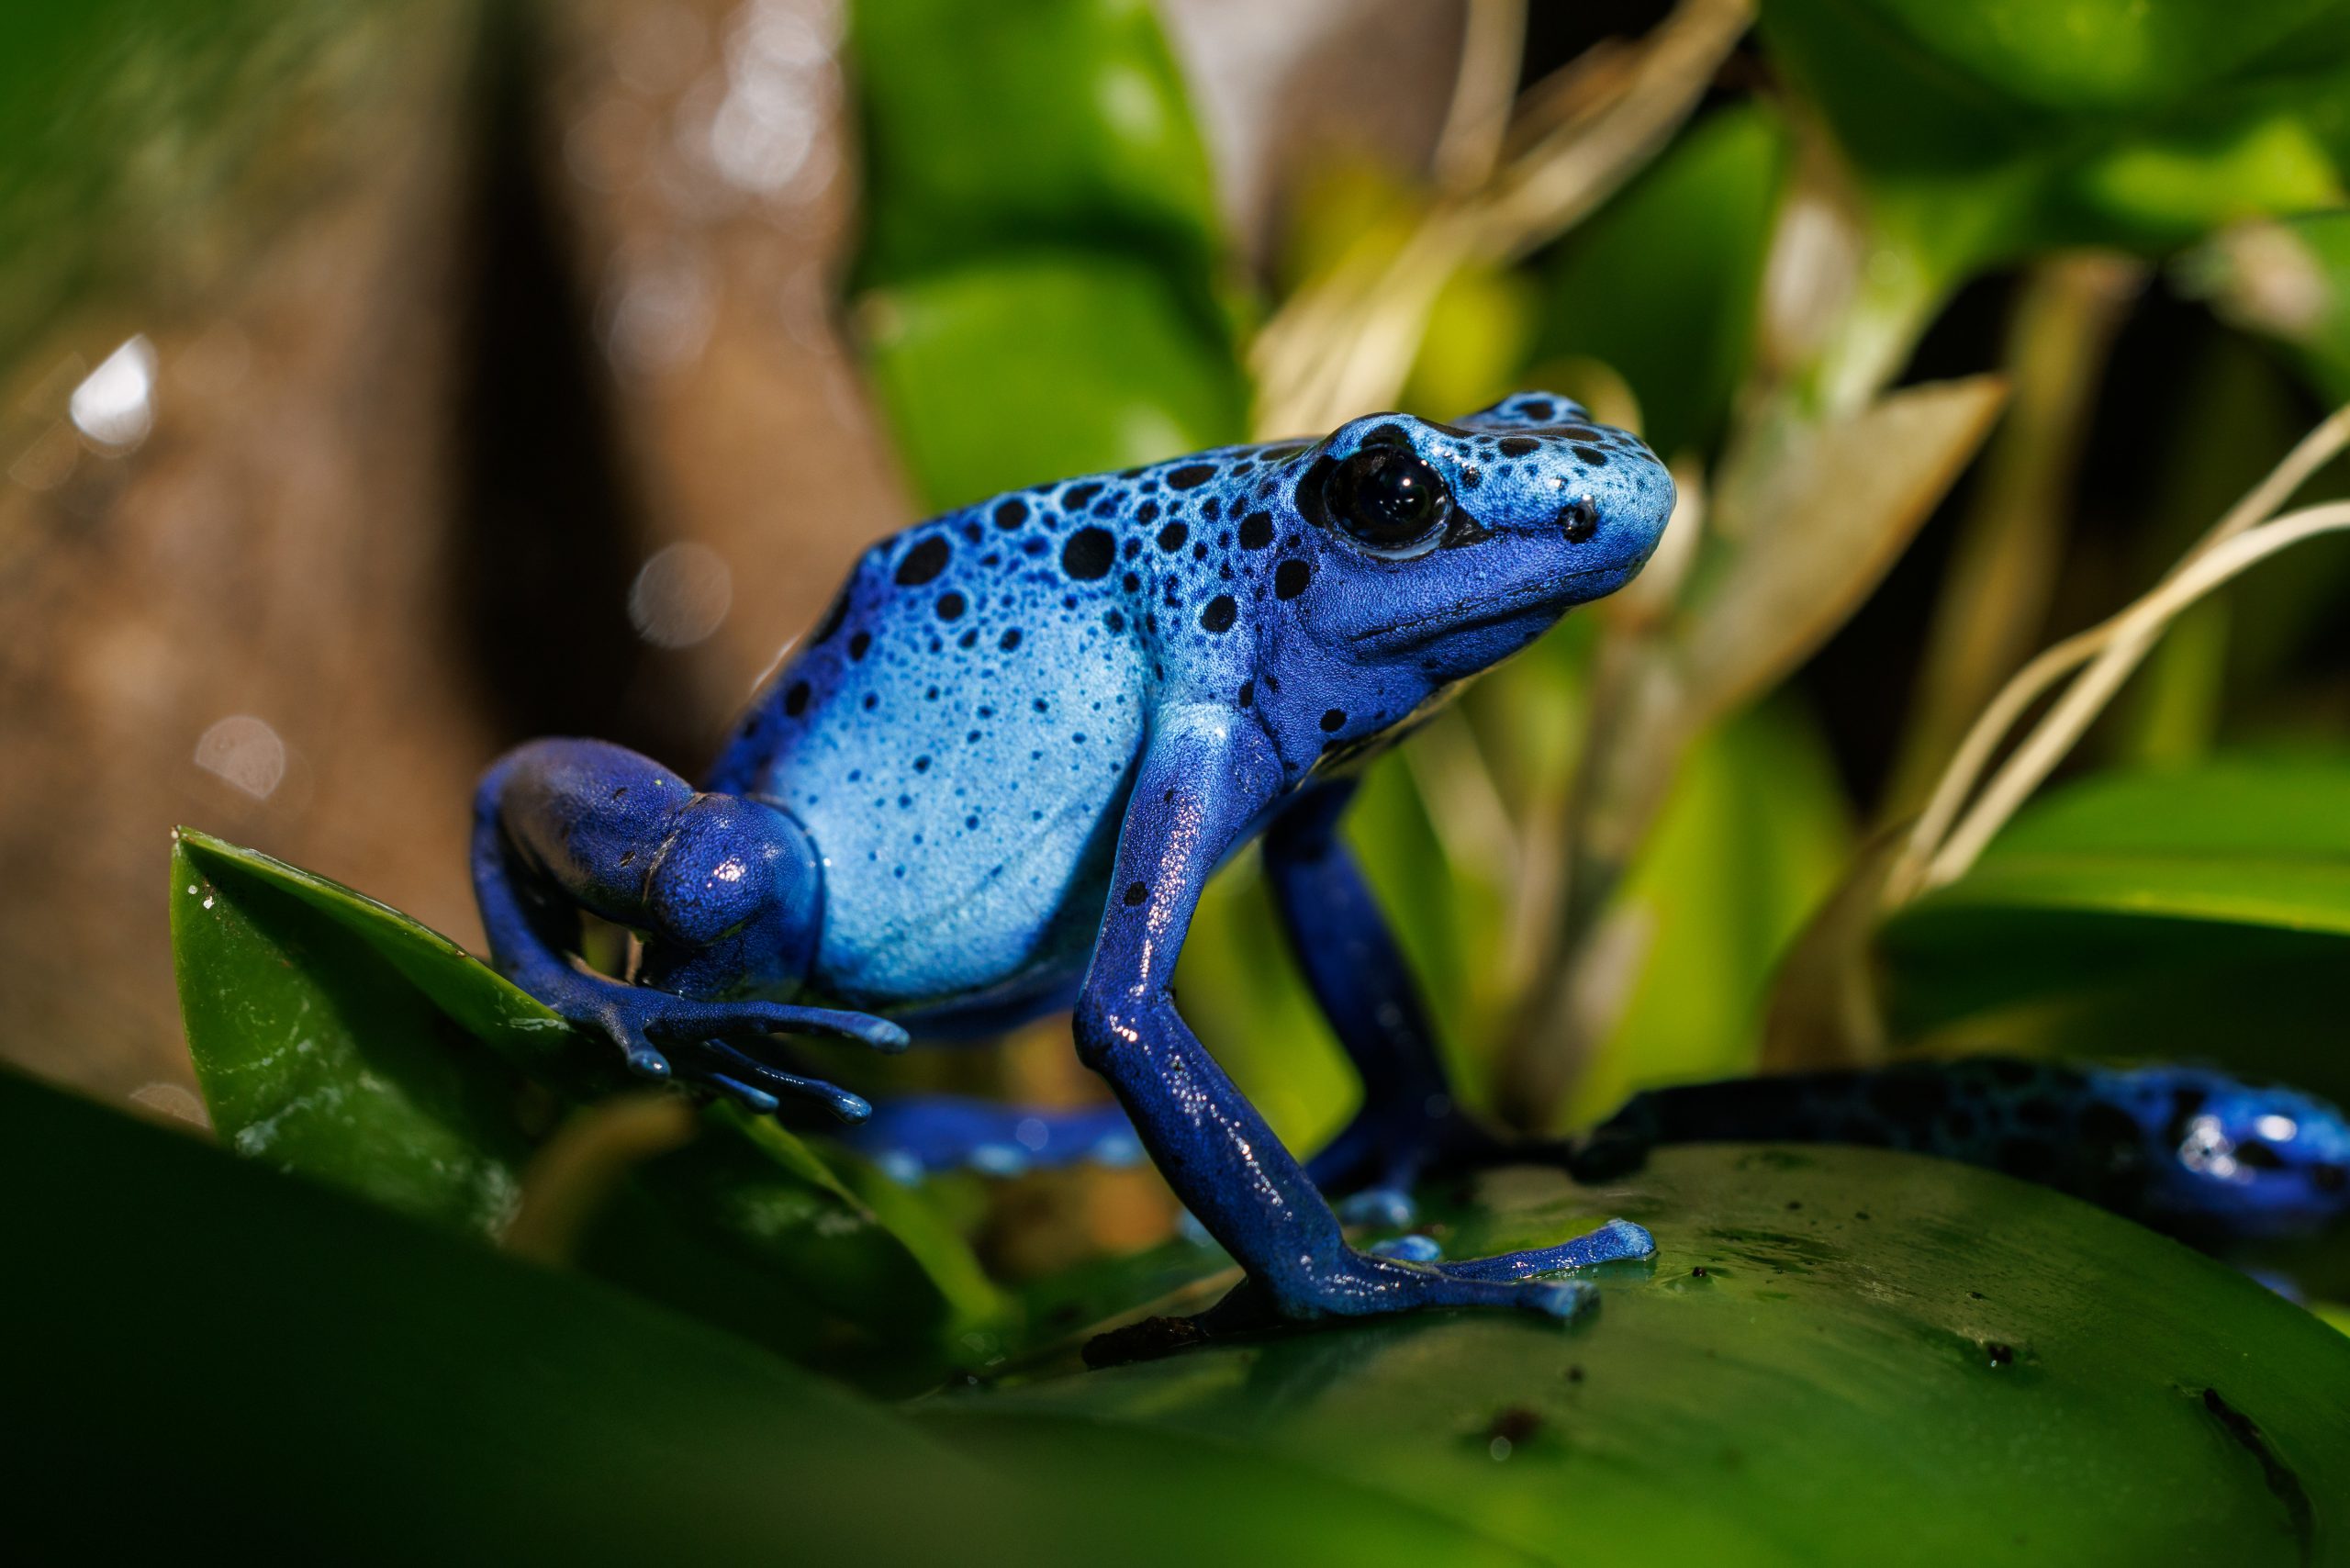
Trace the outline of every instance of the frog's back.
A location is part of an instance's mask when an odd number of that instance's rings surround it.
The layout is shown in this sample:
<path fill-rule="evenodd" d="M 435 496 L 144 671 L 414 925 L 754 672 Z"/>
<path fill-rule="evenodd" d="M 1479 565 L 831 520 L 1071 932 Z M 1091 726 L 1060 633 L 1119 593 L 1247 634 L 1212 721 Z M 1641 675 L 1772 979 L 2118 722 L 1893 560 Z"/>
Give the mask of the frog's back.
<path fill-rule="evenodd" d="M 714 788 L 760 794 L 784 804 L 811 832 L 825 866 L 826 914 L 815 980 L 822 989 L 863 1006 L 929 1002 L 1006 989 L 1048 991 L 1080 970 L 1095 927 L 1136 757 L 1146 733 L 1150 656 L 1128 614 L 1119 566 L 1133 496 L 1106 479 L 1004 498 L 915 526 L 869 550 L 822 623 L 762 690 L 711 780 Z"/>

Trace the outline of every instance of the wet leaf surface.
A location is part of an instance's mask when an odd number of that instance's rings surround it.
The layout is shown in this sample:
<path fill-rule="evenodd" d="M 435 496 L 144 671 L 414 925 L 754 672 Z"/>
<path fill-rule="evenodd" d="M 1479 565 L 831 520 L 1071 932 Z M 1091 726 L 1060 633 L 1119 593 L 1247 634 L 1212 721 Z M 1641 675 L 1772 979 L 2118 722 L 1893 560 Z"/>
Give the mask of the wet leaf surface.
<path fill-rule="evenodd" d="M 1526 1559 L 1378 1489 L 1222 1448 L 1116 1435 L 1054 1450 L 1049 1466 L 1024 1462 L 1050 1439 L 991 1459 L 963 1456 L 896 1414 L 720 1333 L 583 1279 L 517 1262 L 313 1185 L 281 1181 L 184 1137 L 0 1074 L 0 1177 L 52 1196 L 0 1212 L 0 1244 L 20 1273 L 0 1306 L 9 1344 L 0 1452 L 11 1478 L 10 1546 L 43 1561 L 185 1553 L 199 1540 L 259 1558 L 368 1562 L 562 1561 L 567 1562 L 1195 1563 L 1243 1539 L 1300 1564 L 1357 1564 L 1390 1552 L 1472 1564 Z"/>
<path fill-rule="evenodd" d="M 399 1211 L 498 1239 L 515 1213 L 538 1141 L 560 1106 L 524 1099 L 525 1078 L 564 1100 L 593 1100 L 630 1081 L 546 1009 L 443 936 L 339 883 L 185 830 L 173 856 L 174 930 L 191 1047 L 220 1140 L 238 1152 Z M 933 1366 L 931 1337 L 993 1313 L 996 1296 L 961 1240 L 919 1199 L 844 1154 L 821 1155 L 783 1126 L 713 1104 L 684 1147 L 637 1165 L 577 1242 L 586 1267 L 644 1294 L 795 1353 L 834 1352 L 883 1370 L 875 1345 L 895 1345 L 906 1361 L 888 1376 L 917 1385 Z"/>
<path fill-rule="evenodd" d="M 1617 1213 L 1651 1226 L 1662 1249 L 1652 1265 L 1605 1270 L 1599 1313 L 1572 1327 L 1498 1315 L 1454 1314 L 1223 1342 L 1090 1373 L 1073 1372 L 1073 1348 L 998 1387 L 951 1392 L 916 1406 L 929 1432 L 976 1453 L 1050 1455 L 1141 1430 L 1258 1454 L 1373 1486 L 1544 1560 L 1565 1563 L 1671 1561 L 1688 1551 L 1719 1563 L 2149 1560 L 2184 1548 L 2245 1563 L 2322 1561 L 2344 1547 L 2350 1482 L 2350 1340 L 2232 1270 L 2100 1211 L 1992 1173 L 1884 1151 L 1727 1147 L 1670 1150 L 1625 1184 L 1586 1192 L 1547 1171 L 1499 1172 L 1443 1217 L 1449 1255 L 1468 1256 L 1557 1239 Z"/>

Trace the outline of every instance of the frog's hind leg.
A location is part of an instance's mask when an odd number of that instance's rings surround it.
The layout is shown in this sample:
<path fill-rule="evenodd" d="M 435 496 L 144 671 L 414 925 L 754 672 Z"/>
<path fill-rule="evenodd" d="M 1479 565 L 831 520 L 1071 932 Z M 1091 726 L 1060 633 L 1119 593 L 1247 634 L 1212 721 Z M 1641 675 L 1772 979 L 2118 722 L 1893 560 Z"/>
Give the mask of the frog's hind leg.
<path fill-rule="evenodd" d="M 912 1096 L 882 1102 L 868 1121 L 845 1135 L 845 1141 L 899 1180 L 911 1182 L 926 1174 L 962 1169 L 997 1177 L 1082 1164 L 1125 1167 L 1142 1161 L 1143 1148 L 1124 1111 L 1114 1103 L 1078 1108 L 1037 1108 L 958 1096 Z"/>
<path fill-rule="evenodd" d="M 1309 1174 L 1326 1193 L 1349 1194 L 1339 1212 L 1350 1221 L 1392 1226 L 1412 1223 L 1414 1185 L 1436 1170 L 1494 1162 L 1505 1152 L 1503 1143 L 1475 1126 L 1454 1104 L 1422 1000 L 1385 919 L 1337 825 L 1354 790 L 1351 782 L 1312 789 L 1283 812 L 1265 834 L 1265 865 L 1291 945 L 1321 1008 L 1362 1080 L 1365 1102 L 1357 1116 L 1309 1165 Z"/>
<path fill-rule="evenodd" d="M 1214 1333 L 1246 1308 L 1291 1321 L 1430 1308 L 1498 1306 L 1554 1317 L 1575 1316 L 1596 1299 L 1589 1282 L 1532 1277 L 1574 1264 L 1552 1249 L 1445 1269 L 1355 1250 L 1304 1170 L 1183 1023 L 1169 989 L 1173 969 L 1207 877 L 1281 787 L 1280 760 L 1254 726 L 1179 717 L 1156 734 L 1140 767 L 1121 830 L 1111 897 L 1074 1021 L 1080 1057 L 1108 1081 L 1174 1193 L 1249 1276 L 1230 1309 L 1212 1312 L 1197 1327 Z"/>
<path fill-rule="evenodd" d="M 896 1051 L 908 1042 L 899 1025 L 867 1014 L 744 999 L 744 992 L 788 991 L 806 973 L 822 924 L 822 867 L 804 831 L 789 814 L 751 798 L 699 792 L 657 763 L 618 746 L 588 740 L 540 740 L 516 749 L 493 765 L 476 793 L 472 868 L 494 961 L 500 971 L 575 1026 L 611 1040 L 633 1072 L 655 1079 L 679 1076 L 770 1112 L 783 1097 L 817 1100 L 845 1120 L 860 1120 L 870 1109 L 858 1095 L 790 1071 L 772 1058 L 767 1036 L 778 1033 L 822 1034 Z M 635 931 L 644 943 L 637 985 L 593 973 L 576 961 L 583 911 Z"/>

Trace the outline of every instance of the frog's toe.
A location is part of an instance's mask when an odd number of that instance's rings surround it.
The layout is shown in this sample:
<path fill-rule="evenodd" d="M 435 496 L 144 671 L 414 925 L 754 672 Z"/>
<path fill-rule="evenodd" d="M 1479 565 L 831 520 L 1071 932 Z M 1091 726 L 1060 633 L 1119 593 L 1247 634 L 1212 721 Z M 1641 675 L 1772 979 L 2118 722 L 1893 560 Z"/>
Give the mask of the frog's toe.
<path fill-rule="evenodd" d="M 1375 1256 L 1414 1262 L 1434 1262 L 1442 1259 L 1441 1246 L 1432 1238 L 1423 1234 L 1412 1233 L 1373 1244 L 1366 1249 Z"/>
<path fill-rule="evenodd" d="M 1416 1217 L 1416 1205 L 1409 1192 L 1394 1186 L 1375 1186 L 1351 1194 L 1337 1204 L 1336 1211 L 1343 1224 L 1378 1228 L 1403 1228 L 1411 1226 Z"/>
<path fill-rule="evenodd" d="M 1616 1217 L 1589 1234 L 1552 1247 L 1438 1265 L 1441 1272 L 1457 1279 L 1492 1281 L 1525 1281 L 1602 1263 L 1643 1260 L 1654 1257 L 1656 1248 L 1652 1236 L 1641 1226 Z"/>
<path fill-rule="evenodd" d="M 757 1001 L 699 1002 L 658 992 L 647 992 L 666 998 L 645 1025 L 647 1031 L 669 1038 L 709 1036 L 736 1038 L 778 1034 L 820 1035 L 852 1041 L 887 1054 L 901 1053 L 911 1042 L 902 1026 L 875 1014 Z"/>
<path fill-rule="evenodd" d="M 760 1060 L 724 1040 L 708 1039 L 679 1049 L 680 1059 L 696 1080 L 735 1097 L 757 1113 L 771 1114 L 784 1098 L 814 1101 L 844 1123 L 859 1124 L 872 1115 L 872 1106 L 863 1097 L 827 1081 L 791 1072 Z"/>

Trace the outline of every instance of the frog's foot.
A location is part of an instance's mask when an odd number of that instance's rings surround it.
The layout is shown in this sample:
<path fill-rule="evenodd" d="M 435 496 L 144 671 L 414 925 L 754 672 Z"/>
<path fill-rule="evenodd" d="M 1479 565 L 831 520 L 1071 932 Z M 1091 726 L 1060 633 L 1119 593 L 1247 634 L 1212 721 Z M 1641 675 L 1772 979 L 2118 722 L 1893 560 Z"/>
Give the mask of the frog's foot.
<path fill-rule="evenodd" d="M 576 976 L 577 984 L 543 1000 L 575 1026 L 609 1039 L 621 1049 L 630 1071 L 653 1080 L 677 1080 L 727 1094 L 762 1114 L 775 1111 L 783 1098 L 814 1100 L 845 1122 L 861 1122 L 872 1114 L 863 1098 L 828 1082 L 797 1074 L 777 1061 L 770 1036 L 780 1034 L 819 1035 L 850 1040 L 884 1052 L 902 1051 L 910 1041 L 898 1024 L 869 1014 L 758 1001 L 707 1002 L 599 978 Z"/>
<path fill-rule="evenodd" d="M 1038 1109 L 970 1098 L 943 1096 L 913 1096 L 885 1103 L 845 1140 L 896 1179 L 910 1183 L 932 1172 L 966 1169 L 995 1177 L 1083 1163 L 1119 1167 L 1139 1164 L 1145 1152 L 1124 1111 L 1114 1103 L 1071 1109 Z"/>
<path fill-rule="evenodd" d="M 1545 1260 L 1556 1249 L 1461 1263 L 1431 1263 L 1358 1252 L 1262 1293 L 1274 1316 L 1288 1322 L 1461 1307 L 1506 1307 L 1556 1319 L 1574 1318 L 1597 1305 L 1597 1289 L 1587 1282 L 1539 1277 L 1571 1265 Z"/>
<path fill-rule="evenodd" d="M 1641 1226 L 1613 1218 L 1595 1231 L 1553 1247 L 1457 1262 L 1440 1262 L 1440 1248 L 1430 1237 L 1405 1236 L 1285 1280 L 1277 1291 L 1252 1276 L 1205 1312 L 1185 1318 L 1153 1317 L 1097 1337 L 1083 1349 L 1087 1364 L 1099 1367 L 1159 1357 L 1212 1339 L 1257 1334 L 1289 1324 L 1339 1317 L 1468 1307 L 1508 1307 L 1554 1320 L 1572 1320 L 1598 1305 L 1598 1289 L 1587 1281 L 1547 1277 L 1600 1263 L 1644 1260 L 1654 1255 L 1654 1240 Z"/>
<path fill-rule="evenodd" d="M 1292 1319 L 1450 1307 L 1504 1305 L 1554 1317 L 1572 1317 L 1596 1304 L 1596 1288 L 1586 1282 L 1551 1278 L 1566 1271 L 1608 1262 L 1646 1260 L 1655 1254 L 1654 1239 L 1645 1228 L 1622 1219 L 1612 1219 L 1590 1234 L 1550 1247 L 1460 1261 L 1436 1261 L 1427 1257 L 1434 1244 L 1420 1237 L 1373 1253 L 1350 1252 L 1336 1268 L 1314 1271 L 1298 1282 L 1273 1294 L 1280 1316 Z"/>
<path fill-rule="evenodd" d="M 1415 1232 L 1373 1244 L 1368 1250 L 1375 1256 L 1438 1265 L 1440 1271 L 1463 1278 L 1526 1279 L 1602 1263 L 1645 1260 L 1655 1255 L 1654 1238 L 1644 1227 L 1618 1218 L 1583 1237 L 1549 1248 L 1456 1263 L 1442 1262 L 1442 1247 L 1432 1236 Z"/>
<path fill-rule="evenodd" d="M 1412 1191 L 1424 1177 L 1439 1172 L 1509 1162 L 1509 1146 L 1447 1105 L 1405 1116 L 1364 1111 L 1307 1165 L 1308 1175 L 1324 1193 L 1337 1198 L 1335 1208 L 1344 1224 L 1401 1229 L 1414 1223 L 1417 1212 Z"/>

